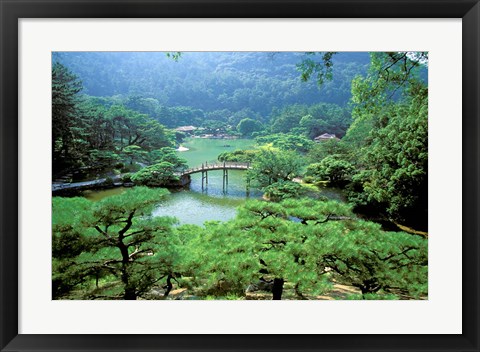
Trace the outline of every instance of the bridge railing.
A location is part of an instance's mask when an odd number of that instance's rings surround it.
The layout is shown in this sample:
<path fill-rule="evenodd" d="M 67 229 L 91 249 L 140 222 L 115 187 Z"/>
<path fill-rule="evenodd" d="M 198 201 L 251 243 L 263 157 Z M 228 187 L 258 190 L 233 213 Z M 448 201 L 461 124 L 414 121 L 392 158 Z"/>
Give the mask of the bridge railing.
<path fill-rule="evenodd" d="M 217 169 L 228 168 L 232 169 L 236 168 L 241 169 L 248 169 L 251 167 L 251 163 L 245 162 L 217 162 L 219 161 L 209 162 L 207 161 L 201 165 L 194 167 L 189 168 L 184 170 L 182 173 L 185 174 L 205 170 Z"/>

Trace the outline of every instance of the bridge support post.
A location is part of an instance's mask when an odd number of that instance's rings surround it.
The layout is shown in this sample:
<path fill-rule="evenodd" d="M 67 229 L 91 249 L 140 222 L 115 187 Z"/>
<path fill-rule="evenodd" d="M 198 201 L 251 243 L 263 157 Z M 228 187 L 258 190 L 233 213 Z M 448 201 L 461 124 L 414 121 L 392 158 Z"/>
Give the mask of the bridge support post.
<path fill-rule="evenodd" d="M 205 170 L 205 166 L 202 162 L 202 191 L 204 188 L 204 181 L 205 183 L 205 187 L 208 186 L 208 173 L 206 169 Z"/>
<path fill-rule="evenodd" d="M 224 193 L 227 186 L 228 188 L 228 169 L 224 168 L 223 171 L 223 191 Z"/>
<path fill-rule="evenodd" d="M 205 169 L 205 171 L 202 171 L 202 190 L 203 188 L 208 186 L 208 173 Z"/>

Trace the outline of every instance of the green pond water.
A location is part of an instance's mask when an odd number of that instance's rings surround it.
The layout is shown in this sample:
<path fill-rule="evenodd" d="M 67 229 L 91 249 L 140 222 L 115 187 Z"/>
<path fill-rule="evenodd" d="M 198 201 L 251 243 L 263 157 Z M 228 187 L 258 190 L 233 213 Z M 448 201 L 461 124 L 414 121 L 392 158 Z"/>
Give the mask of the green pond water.
<path fill-rule="evenodd" d="M 93 201 L 99 201 L 107 197 L 120 194 L 124 192 L 127 188 L 123 187 L 117 187 L 115 188 L 103 190 L 86 190 L 82 192 L 82 195 L 86 198 Z"/>
<path fill-rule="evenodd" d="M 201 173 L 193 174 L 190 187 L 179 190 L 171 190 L 171 194 L 161 201 L 153 213 L 156 216 L 175 216 L 181 224 L 190 224 L 203 225 L 205 221 L 225 221 L 235 217 L 237 208 L 243 204 L 248 199 L 261 198 L 262 193 L 258 189 L 252 188 L 248 194 L 246 188 L 245 171 L 233 170 L 228 170 L 228 186 L 223 190 L 223 171 L 208 171 L 208 184 L 202 188 Z M 211 139 L 191 138 L 184 141 L 181 146 L 189 149 L 188 151 L 178 152 L 181 157 L 187 160 L 189 166 L 194 167 L 206 162 L 211 163 L 215 162 L 219 154 L 226 151 L 233 151 L 239 149 L 248 149 L 254 147 L 254 141 L 245 139 L 228 140 L 220 139 Z M 114 189 L 95 191 L 85 191 L 84 196 L 94 202 L 110 196 L 124 192 L 126 188 L 120 187 Z"/>
<path fill-rule="evenodd" d="M 247 139 L 234 139 L 236 140 L 218 139 L 188 138 L 180 145 L 189 149 L 188 151 L 178 152 L 181 157 L 187 160 L 189 166 L 194 167 L 206 162 L 215 162 L 219 154 L 223 152 L 229 152 L 240 149 L 242 150 L 254 148 L 254 141 Z"/>

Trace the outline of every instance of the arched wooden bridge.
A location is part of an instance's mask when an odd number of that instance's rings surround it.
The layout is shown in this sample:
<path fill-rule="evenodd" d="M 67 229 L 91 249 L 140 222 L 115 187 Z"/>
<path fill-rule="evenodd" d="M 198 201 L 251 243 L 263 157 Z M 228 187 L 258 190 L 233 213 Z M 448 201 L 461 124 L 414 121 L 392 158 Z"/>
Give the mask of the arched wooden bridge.
<path fill-rule="evenodd" d="M 225 189 L 226 185 L 228 185 L 228 170 L 248 170 L 252 168 L 250 163 L 234 162 L 210 162 L 212 163 L 205 162 L 200 166 L 186 169 L 182 171 L 180 175 L 182 180 L 182 182 L 192 174 L 197 173 L 202 173 L 202 190 L 204 187 L 204 185 L 208 185 L 208 171 L 223 170 L 223 188 Z M 247 190 L 249 187 L 249 181 L 247 178 Z"/>

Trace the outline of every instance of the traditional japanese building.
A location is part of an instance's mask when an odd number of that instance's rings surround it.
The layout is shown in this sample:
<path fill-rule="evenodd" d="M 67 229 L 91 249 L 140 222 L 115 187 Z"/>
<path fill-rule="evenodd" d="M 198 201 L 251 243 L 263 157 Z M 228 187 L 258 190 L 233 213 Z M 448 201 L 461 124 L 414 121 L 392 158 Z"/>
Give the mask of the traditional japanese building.
<path fill-rule="evenodd" d="M 318 136 L 314 138 L 314 141 L 318 142 L 330 140 L 338 140 L 340 139 L 336 137 L 335 134 L 331 134 L 325 133 L 323 134 Z"/>

